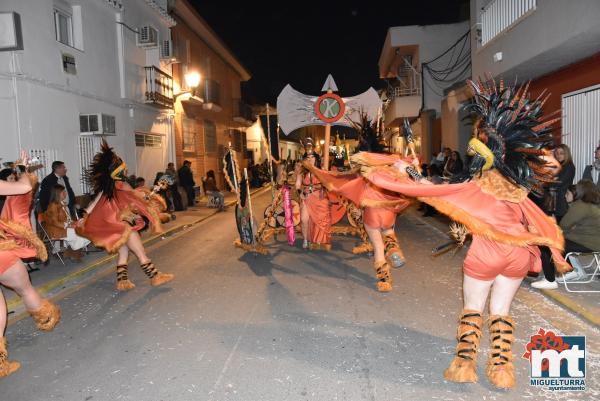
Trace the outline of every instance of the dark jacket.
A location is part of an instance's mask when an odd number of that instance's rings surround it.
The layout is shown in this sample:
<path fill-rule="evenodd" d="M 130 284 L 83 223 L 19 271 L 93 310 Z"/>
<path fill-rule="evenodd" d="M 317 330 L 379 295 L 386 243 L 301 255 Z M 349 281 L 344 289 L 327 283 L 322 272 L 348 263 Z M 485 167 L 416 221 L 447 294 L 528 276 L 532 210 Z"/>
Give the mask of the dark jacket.
<path fill-rule="evenodd" d="M 52 189 L 58 182 L 58 177 L 53 173 L 51 173 L 42 180 L 39 197 L 40 203 L 41 211 L 45 212 L 48 208 L 50 198 Z M 72 216 L 75 216 L 75 195 L 70 185 L 69 180 L 67 176 L 63 177 L 65 185 L 69 198 L 69 209 Z"/>
<path fill-rule="evenodd" d="M 582 179 L 587 179 L 593 181 L 596 186 L 600 191 L 600 178 L 599 178 L 594 182 L 594 177 L 596 177 L 596 173 L 593 165 L 587 165 L 584 170 L 583 174 Z"/>
<path fill-rule="evenodd" d="M 184 187 L 193 187 L 195 186 L 195 182 L 193 178 L 193 174 L 189 166 L 183 166 L 179 169 L 178 173 L 179 179 L 179 185 L 183 186 Z"/>
<path fill-rule="evenodd" d="M 554 184 L 556 191 L 556 205 L 554 214 L 557 216 L 563 216 L 567 213 L 568 207 L 566 199 L 566 193 L 569 187 L 569 186 L 573 185 L 573 182 L 575 174 L 575 167 L 573 163 L 569 163 L 562 166 L 561 170 L 558 175 L 557 178 L 558 183 Z"/>

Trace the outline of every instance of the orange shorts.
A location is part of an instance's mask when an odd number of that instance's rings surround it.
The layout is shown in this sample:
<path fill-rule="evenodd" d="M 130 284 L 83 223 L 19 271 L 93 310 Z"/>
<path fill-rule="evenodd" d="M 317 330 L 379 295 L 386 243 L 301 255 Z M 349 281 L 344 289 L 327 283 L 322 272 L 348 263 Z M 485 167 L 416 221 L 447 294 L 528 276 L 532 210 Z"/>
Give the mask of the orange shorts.
<path fill-rule="evenodd" d="M 393 228 L 396 218 L 396 211 L 392 209 L 388 208 L 377 208 L 367 207 L 363 209 L 363 221 L 366 226 L 370 228 L 385 229 L 383 230 Z"/>
<path fill-rule="evenodd" d="M 497 242 L 475 235 L 464 262 L 463 269 L 465 275 L 477 279 L 487 281 L 493 280 L 499 275 L 516 279 L 521 279 L 525 277 L 529 270 L 535 270 L 535 265 L 541 263 L 539 255 L 539 251 L 537 247 L 520 247 Z"/>
<path fill-rule="evenodd" d="M 3 274 L 11 267 L 17 262 L 18 262 L 20 258 L 16 252 L 11 250 L 12 251 L 0 251 L 0 274 Z"/>

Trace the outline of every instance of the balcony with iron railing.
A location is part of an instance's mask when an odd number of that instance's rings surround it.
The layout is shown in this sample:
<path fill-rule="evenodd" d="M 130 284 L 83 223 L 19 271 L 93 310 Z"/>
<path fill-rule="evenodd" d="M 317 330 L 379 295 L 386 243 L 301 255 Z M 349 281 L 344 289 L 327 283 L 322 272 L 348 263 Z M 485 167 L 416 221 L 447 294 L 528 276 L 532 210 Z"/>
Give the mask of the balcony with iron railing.
<path fill-rule="evenodd" d="M 233 120 L 245 126 L 249 126 L 252 125 L 254 118 L 252 108 L 247 104 L 240 99 L 233 99 Z"/>
<path fill-rule="evenodd" d="M 157 66 L 144 66 L 145 74 L 145 103 L 153 105 L 157 107 L 172 109 L 174 104 L 173 87 L 173 77 L 162 71 Z"/>

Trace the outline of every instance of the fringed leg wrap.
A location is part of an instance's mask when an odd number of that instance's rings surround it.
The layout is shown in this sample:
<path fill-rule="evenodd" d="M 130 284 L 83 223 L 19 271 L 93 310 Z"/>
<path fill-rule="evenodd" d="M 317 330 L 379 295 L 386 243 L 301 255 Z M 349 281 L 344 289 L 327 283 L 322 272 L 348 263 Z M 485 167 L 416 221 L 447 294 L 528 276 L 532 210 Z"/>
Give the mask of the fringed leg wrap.
<path fill-rule="evenodd" d="M 371 243 L 367 241 L 353 248 L 352 251 L 353 254 L 361 254 L 371 252 L 373 252 L 373 247 Z"/>
<path fill-rule="evenodd" d="M 164 284 L 173 280 L 174 276 L 173 274 L 159 272 L 151 261 L 141 265 L 142 269 L 147 276 L 147 277 L 151 279 L 151 285 L 156 287 Z"/>
<path fill-rule="evenodd" d="M 493 385 L 499 388 L 509 388 L 514 387 L 515 383 L 512 348 L 512 344 L 514 341 L 514 320 L 509 316 L 492 315 L 489 319 L 489 327 L 491 346 L 486 372 L 489 380 Z"/>
<path fill-rule="evenodd" d="M 392 278 L 389 264 L 385 261 L 376 262 L 374 264 L 374 268 L 376 272 L 376 276 L 378 280 L 377 287 L 378 291 L 383 292 L 388 292 L 392 290 Z"/>
<path fill-rule="evenodd" d="M 6 344 L 6 340 L 4 337 L 0 337 L 0 378 L 8 376 L 13 373 L 20 368 L 20 363 L 15 361 L 8 360 L 8 354 Z"/>
<path fill-rule="evenodd" d="M 395 233 L 391 234 L 388 234 L 383 237 L 385 249 L 385 256 L 388 261 L 392 267 L 397 268 L 402 267 L 405 263 L 405 258 L 397 239 Z"/>
<path fill-rule="evenodd" d="M 61 311 L 59 307 L 55 304 L 51 302 L 46 299 L 43 299 L 40 308 L 36 311 L 28 311 L 32 318 L 35 322 L 39 330 L 46 331 L 52 331 L 57 324 L 60 320 L 61 316 Z"/>
<path fill-rule="evenodd" d="M 456 355 L 448 368 L 444 371 L 444 378 L 450 381 L 463 383 L 476 382 L 478 380 L 476 363 L 477 355 L 479 348 L 483 321 L 481 312 L 472 310 L 463 310 L 460 317 L 460 322 L 457 331 L 457 340 Z"/>
<path fill-rule="evenodd" d="M 117 276 L 117 291 L 127 291 L 135 288 L 135 284 L 129 280 L 128 275 L 128 264 L 118 265 L 116 270 Z"/>

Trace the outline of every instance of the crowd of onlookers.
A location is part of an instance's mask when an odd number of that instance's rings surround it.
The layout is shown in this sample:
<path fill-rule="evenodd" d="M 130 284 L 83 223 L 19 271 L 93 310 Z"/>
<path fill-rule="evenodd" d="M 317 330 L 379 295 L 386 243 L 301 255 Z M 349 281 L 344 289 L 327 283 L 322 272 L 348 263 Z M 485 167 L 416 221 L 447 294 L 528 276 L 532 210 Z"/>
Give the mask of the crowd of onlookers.
<path fill-rule="evenodd" d="M 554 147 L 554 157 L 561 163 L 561 170 L 557 173 L 555 182 L 544 185 L 541 196 L 532 193 L 529 197 L 547 214 L 554 217 L 564 233 L 565 241 L 565 252 L 600 252 L 600 146 L 595 149 L 593 162 L 585 167 L 581 180 L 574 185 L 575 167 L 569 146 L 562 144 Z M 81 257 L 80 249 L 88 245 L 89 241 L 76 235 L 74 228 L 77 220 L 81 217 L 78 212 L 76 198 L 67 175 L 67 168 L 63 162 L 56 161 L 52 163 L 52 171 L 41 183 L 34 207 L 38 213 L 38 221 L 53 239 L 61 239 L 68 246 L 65 255 L 77 260 Z M 164 198 L 168 212 L 181 211 L 197 203 L 196 196 L 198 192 L 190 161 L 186 160 L 178 170 L 173 163 L 169 163 L 164 171 L 157 173 L 150 188 L 144 177 L 132 175 L 127 178 L 132 188 L 152 190 Z M 438 154 L 433 156 L 429 164 L 422 165 L 423 174 L 436 185 L 451 181 L 453 176 L 461 173 L 468 163 L 463 161 L 459 152 L 445 148 Z M 575 271 L 557 279 L 549 251 L 542 247 L 542 259 L 544 278 L 531 284 L 536 288 L 556 289 L 558 280 L 579 280 L 585 272 L 575 259 L 571 260 Z M 258 188 L 271 181 L 268 160 L 260 164 L 250 163 L 248 170 L 249 186 Z M 224 195 L 218 187 L 214 171 L 210 170 L 202 180 L 203 193 L 214 199 L 216 207 L 224 208 Z M 290 173 L 294 171 L 295 160 L 273 161 L 272 168 L 274 183 L 279 187 L 285 182 Z M 15 179 L 12 168 L 0 169 L 0 179 L 9 181 Z M 438 214 L 433 207 L 423 203 L 420 208 L 426 217 Z M 0 212 L 5 200 L 0 196 Z"/>

